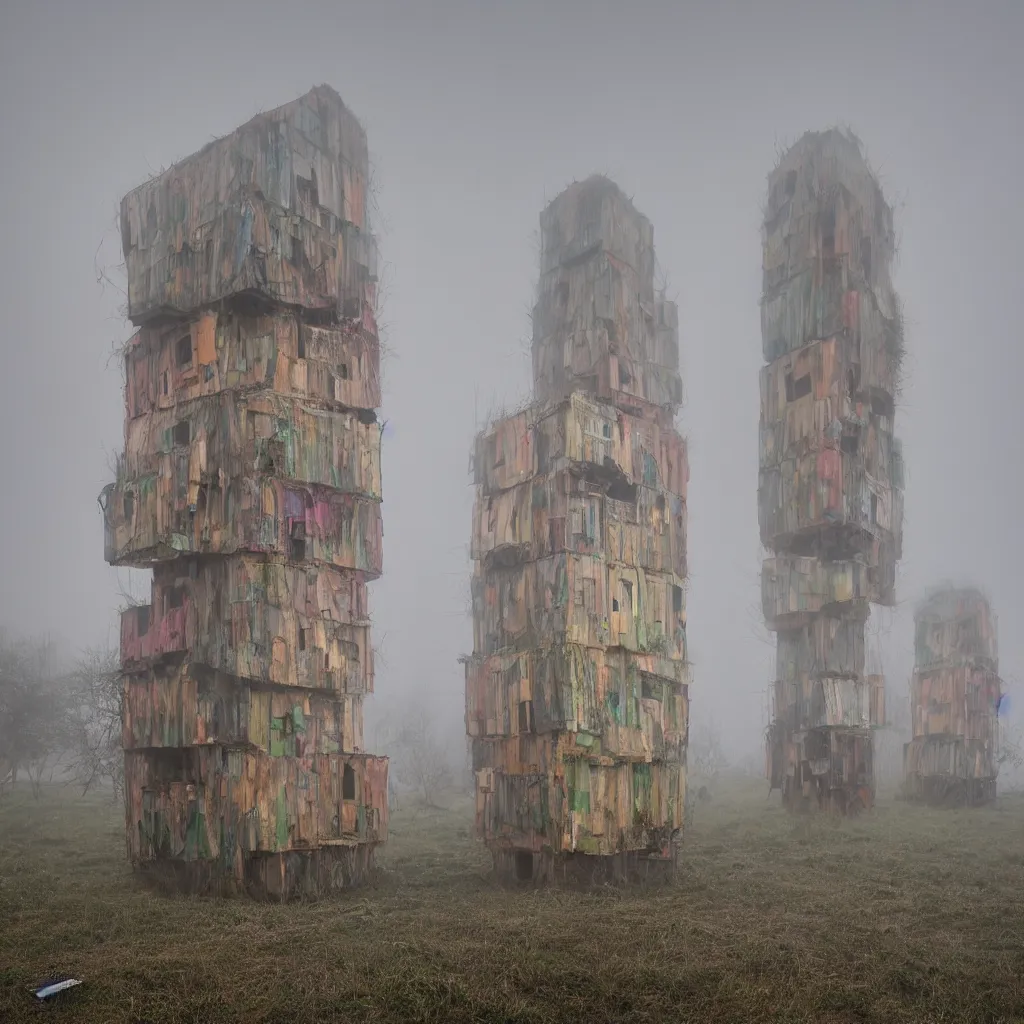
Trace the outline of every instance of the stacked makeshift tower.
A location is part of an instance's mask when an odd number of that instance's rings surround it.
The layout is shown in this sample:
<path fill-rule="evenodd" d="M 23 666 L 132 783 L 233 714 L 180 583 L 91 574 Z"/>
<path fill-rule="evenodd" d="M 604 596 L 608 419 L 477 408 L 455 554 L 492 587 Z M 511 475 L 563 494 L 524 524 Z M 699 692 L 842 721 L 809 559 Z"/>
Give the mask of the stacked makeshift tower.
<path fill-rule="evenodd" d="M 507 878 L 581 880 L 671 870 L 684 805 L 688 702 L 684 597 L 686 566 L 686 448 L 672 421 L 681 401 L 676 306 L 654 290 L 653 228 L 615 184 L 600 176 L 570 186 L 541 214 L 541 274 L 533 324 L 534 404 L 494 424 L 475 440 L 474 471 L 477 490 L 472 537 L 474 654 L 466 660 L 466 718 L 476 778 L 477 831 L 492 850 L 497 872 Z"/>
<path fill-rule="evenodd" d="M 998 708 L 1002 691 L 998 671 L 997 624 L 985 595 L 973 588 L 941 588 L 929 596 L 915 612 L 915 667 L 911 684 L 912 741 L 905 746 L 904 759 L 907 795 L 934 803 L 976 804 L 994 800 L 996 793 L 998 738 Z"/>
<path fill-rule="evenodd" d="M 778 634 L 773 720 L 768 739 L 768 774 L 790 808 L 812 806 L 852 812 L 873 802 L 872 729 L 884 724 L 884 679 L 865 675 L 864 631 L 870 603 L 893 604 L 896 563 L 901 554 L 903 474 L 901 448 L 892 431 L 902 346 L 901 316 L 890 277 L 894 246 L 892 214 L 854 136 L 835 130 L 805 135 L 784 157 L 771 175 L 764 231 L 763 355 L 768 364 L 761 372 L 759 518 L 761 541 L 771 552 L 762 569 L 762 605 L 768 628 Z"/>
<path fill-rule="evenodd" d="M 139 328 L 127 346 L 125 452 L 103 497 L 106 557 L 111 564 L 153 568 L 152 603 L 125 611 L 121 626 L 127 843 L 130 861 L 185 888 L 234 887 L 279 896 L 356 884 L 367 875 L 387 828 L 387 760 L 362 752 L 362 701 L 374 681 L 366 584 L 382 572 L 378 342 L 375 319 L 375 243 L 367 221 L 368 156 L 364 131 L 336 94 L 322 85 L 296 101 L 256 118 L 128 194 L 121 211 L 131 321 Z"/>

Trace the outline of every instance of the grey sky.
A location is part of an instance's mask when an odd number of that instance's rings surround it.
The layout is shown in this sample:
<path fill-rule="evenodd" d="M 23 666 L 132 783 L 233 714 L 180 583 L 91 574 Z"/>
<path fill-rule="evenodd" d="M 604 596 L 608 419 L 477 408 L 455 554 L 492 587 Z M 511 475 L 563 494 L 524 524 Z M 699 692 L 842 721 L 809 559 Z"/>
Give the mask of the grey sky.
<path fill-rule="evenodd" d="M 435 694 L 443 714 L 461 730 L 462 678 L 456 657 L 471 646 L 467 590 L 471 492 L 467 470 L 472 433 L 488 412 L 528 394 L 528 318 L 537 271 L 536 219 L 543 204 L 574 178 L 601 170 L 617 180 L 654 224 L 657 253 L 679 307 L 687 405 L 681 421 L 691 443 L 689 627 L 698 707 L 735 718 L 734 743 L 756 741 L 774 652 L 760 628 L 756 512 L 761 201 L 776 149 L 808 130 L 843 122 L 858 132 L 895 208 L 901 249 L 895 280 L 906 307 L 909 379 L 897 418 L 908 466 L 901 597 L 909 602 L 940 576 L 969 577 L 988 589 L 1000 620 L 1003 675 L 1021 672 L 1024 559 L 1017 447 L 1024 425 L 1018 303 L 1024 208 L 1021 201 L 1024 4 L 1019 2 L 705 3 L 377 3 L 66 2 L 11 0 L 0 14 L 0 96 L 3 148 L 0 206 L 4 369 L 0 377 L 3 501 L 0 511 L 0 625 L 63 635 L 75 647 L 103 641 L 114 622 L 119 574 L 104 564 L 97 493 L 111 477 L 108 458 L 122 442 L 120 371 L 108 356 L 127 334 L 116 288 L 98 286 L 94 267 L 119 263 L 116 204 L 128 189 L 256 113 L 292 99 L 322 80 L 333 85 L 365 124 L 377 172 L 387 290 L 383 319 L 392 356 L 385 365 L 385 576 L 371 591 L 386 663 L 378 665 L 377 692 Z M 909 607 L 893 620 L 887 671 L 902 683 L 913 655 Z"/>

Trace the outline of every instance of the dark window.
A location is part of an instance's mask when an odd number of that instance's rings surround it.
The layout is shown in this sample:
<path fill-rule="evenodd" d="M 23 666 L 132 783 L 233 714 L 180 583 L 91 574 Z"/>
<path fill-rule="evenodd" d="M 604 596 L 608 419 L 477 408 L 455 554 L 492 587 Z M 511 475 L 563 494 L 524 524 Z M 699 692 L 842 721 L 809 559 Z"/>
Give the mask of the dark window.
<path fill-rule="evenodd" d="M 176 343 L 176 356 L 177 364 L 179 368 L 185 367 L 191 365 L 193 356 L 191 334 L 189 333 L 180 337 Z"/>
<path fill-rule="evenodd" d="M 148 633 L 150 622 L 150 605 L 139 606 L 137 613 L 137 635 L 142 636 Z"/>
<path fill-rule="evenodd" d="M 129 522 L 133 519 L 134 505 L 134 497 L 132 491 L 125 491 L 123 495 L 123 509 L 124 519 Z"/>
<path fill-rule="evenodd" d="M 636 504 L 637 499 L 637 486 L 622 480 L 617 480 L 608 487 L 608 497 L 614 500 L 626 503 Z"/>
<path fill-rule="evenodd" d="M 147 761 L 150 768 L 152 781 L 157 782 L 196 783 L 199 777 L 197 760 L 192 749 L 159 748 L 148 752 Z"/>
<path fill-rule="evenodd" d="M 632 382 L 632 377 L 628 370 L 619 367 L 619 375 L 620 387 L 628 387 Z"/>
<path fill-rule="evenodd" d="M 166 370 L 162 375 L 162 392 L 165 397 L 168 393 L 168 376 Z"/>
<path fill-rule="evenodd" d="M 612 604 L 612 608 L 613 612 L 617 612 L 620 610 L 619 601 L 618 599 L 613 597 Z"/>
<path fill-rule="evenodd" d="M 663 698 L 663 688 L 660 682 L 642 676 L 641 685 L 641 694 L 643 698 L 661 701 Z"/>
<path fill-rule="evenodd" d="M 291 236 L 291 262 L 296 265 L 301 264 L 303 257 L 303 244 L 301 239 L 295 236 Z"/>
<path fill-rule="evenodd" d="M 315 168 L 310 179 L 306 179 L 300 176 L 296 176 L 296 184 L 301 198 L 304 202 L 313 206 L 319 205 L 318 188 Z"/>
<path fill-rule="evenodd" d="M 515 875 L 517 880 L 523 882 L 532 880 L 533 874 L 533 854 L 528 850 L 517 850 L 515 853 Z"/>
<path fill-rule="evenodd" d="M 290 558 L 294 561 L 303 561 L 306 557 L 306 541 L 304 537 L 292 537 L 290 540 Z"/>
<path fill-rule="evenodd" d="M 859 447 L 859 435 L 855 434 L 844 434 L 841 439 L 841 451 L 848 454 L 856 454 Z"/>
<path fill-rule="evenodd" d="M 822 213 L 821 220 L 822 248 L 822 255 L 827 257 L 835 254 L 835 238 L 836 212 L 834 204 L 830 204 Z"/>
<path fill-rule="evenodd" d="M 173 609 L 182 607 L 184 599 L 184 594 L 182 588 L 178 587 L 172 587 L 165 590 L 165 613 Z"/>
<path fill-rule="evenodd" d="M 877 509 L 878 499 L 876 494 L 872 493 L 871 500 L 871 523 L 873 524 L 877 523 Z"/>
<path fill-rule="evenodd" d="M 345 362 L 339 365 L 339 374 L 342 380 L 349 380 L 350 378 L 348 366 Z"/>
<path fill-rule="evenodd" d="M 355 773 L 351 765 L 347 764 L 344 767 L 343 777 L 342 794 L 343 799 L 348 800 L 356 800 L 356 778 Z"/>
<path fill-rule="evenodd" d="M 678 615 L 682 613 L 683 607 L 683 590 L 681 586 L 673 585 L 672 588 L 672 596 L 673 612 Z"/>
<path fill-rule="evenodd" d="M 189 445 L 191 437 L 190 424 L 186 419 L 178 422 L 173 428 L 172 439 L 173 445 L 177 447 Z"/>
<path fill-rule="evenodd" d="M 812 390 L 811 374 L 806 374 L 798 378 L 794 378 L 791 374 L 787 374 L 785 379 L 786 395 L 787 402 L 791 402 L 807 395 L 811 394 Z"/>
<path fill-rule="evenodd" d="M 308 630 L 300 627 L 298 635 L 298 647 L 300 651 L 305 651 L 307 647 L 307 636 Z"/>
<path fill-rule="evenodd" d="M 300 328 L 297 341 L 297 357 L 300 359 L 306 359 L 305 342 L 305 336 L 304 331 Z"/>
<path fill-rule="evenodd" d="M 527 733 L 533 731 L 532 715 L 532 701 L 521 701 L 518 706 L 518 724 L 520 733 Z"/>

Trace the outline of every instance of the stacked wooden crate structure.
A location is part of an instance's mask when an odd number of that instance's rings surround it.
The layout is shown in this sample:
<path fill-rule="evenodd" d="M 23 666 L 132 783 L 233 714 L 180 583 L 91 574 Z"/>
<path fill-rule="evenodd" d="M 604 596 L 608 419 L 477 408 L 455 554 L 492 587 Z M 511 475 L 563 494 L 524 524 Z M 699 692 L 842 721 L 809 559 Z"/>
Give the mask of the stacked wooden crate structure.
<path fill-rule="evenodd" d="M 541 213 L 541 275 L 533 322 L 534 401 L 525 410 L 494 423 L 476 438 L 474 457 L 476 493 L 472 536 L 474 653 L 466 659 L 466 720 L 476 781 L 477 831 L 491 849 L 498 875 L 526 880 L 592 879 L 671 871 L 684 806 L 688 703 L 685 615 L 687 462 L 685 443 L 672 425 L 681 400 L 676 306 L 654 290 L 653 228 L 615 184 L 600 176 L 570 186 Z"/>
<path fill-rule="evenodd" d="M 912 739 L 904 748 L 904 769 L 908 796 L 937 804 L 981 804 L 995 799 L 998 768 L 998 710 L 1002 694 L 998 671 L 997 622 L 986 598 L 978 589 L 967 587 L 942 587 L 931 594 L 915 611 L 915 666 L 911 684 Z"/>
<path fill-rule="evenodd" d="M 884 679 L 865 674 L 864 630 L 871 603 L 893 605 L 897 562 L 901 554 L 903 507 L 903 460 L 893 427 L 903 341 L 900 307 L 889 276 L 894 250 L 892 214 L 854 136 L 840 130 L 807 134 L 786 153 L 771 175 L 763 235 L 762 342 L 766 365 L 761 372 L 760 461 L 758 499 L 761 542 L 771 552 L 762 569 L 762 605 L 767 627 L 778 634 L 773 721 L 768 734 L 768 775 L 791 808 L 811 806 L 851 812 L 873 803 L 872 729 L 885 724 Z"/>
<path fill-rule="evenodd" d="M 139 328 L 126 347 L 125 451 L 103 496 L 106 558 L 111 564 L 153 569 L 152 602 L 123 612 L 121 628 L 127 843 L 131 863 L 188 890 L 238 888 L 280 897 L 359 884 L 387 833 L 387 761 L 362 749 L 362 701 L 374 686 L 367 584 L 382 572 L 379 345 L 375 317 L 376 249 L 367 218 L 368 159 L 365 132 L 334 91 L 323 85 L 291 103 L 259 116 L 134 190 L 123 200 L 121 215 L 131 321 Z"/>

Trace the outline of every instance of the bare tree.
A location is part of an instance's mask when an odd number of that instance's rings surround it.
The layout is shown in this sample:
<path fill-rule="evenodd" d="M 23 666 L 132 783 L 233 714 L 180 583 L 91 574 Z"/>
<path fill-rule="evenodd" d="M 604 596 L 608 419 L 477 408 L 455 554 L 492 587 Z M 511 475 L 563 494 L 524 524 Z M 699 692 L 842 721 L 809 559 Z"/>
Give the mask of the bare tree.
<path fill-rule="evenodd" d="M 688 750 L 688 761 L 696 773 L 709 779 L 714 779 L 719 771 L 729 767 L 729 761 L 724 752 L 718 727 L 713 718 L 707 721 L 691 728 Z"/>
<path fill-rule="evenodd" d="M 69 735 L 68 709 L 63 681 L 53 670 L 54 648 L 48 640 L 14 638 L 3 632 L 0 636 L 0 794 L 10 785 L 16 782 L 20 770 L 24 769 L 29 776 L 34 796 L 40 796 L 42 778 L 67 748 Z"/>
<path fill-rule="evenodd" d="M 103 782 L 111 784 L 115 797 L 122 792 L 124 764 L 122 745 L 122 717 L 123 689 L 118 650 L 114 648 L 87 649 L 80 658 L 68 681 L 68 687 L 72 726 L 68 766 L 76 783 L 82 786 L 83 794 Z"/>
<path fill-rule="evenodd" d="M 438 795 L 452 784 L 454 775 L 448 748 L 437 736 L 432 718 L 425 708 L 416 704 L 410 704 L 385 715 L 375 729 L 375 742 L 390 755 L 392 773 L 407 785 L 415 788 L 426 805 L 435 807 Z"/>

